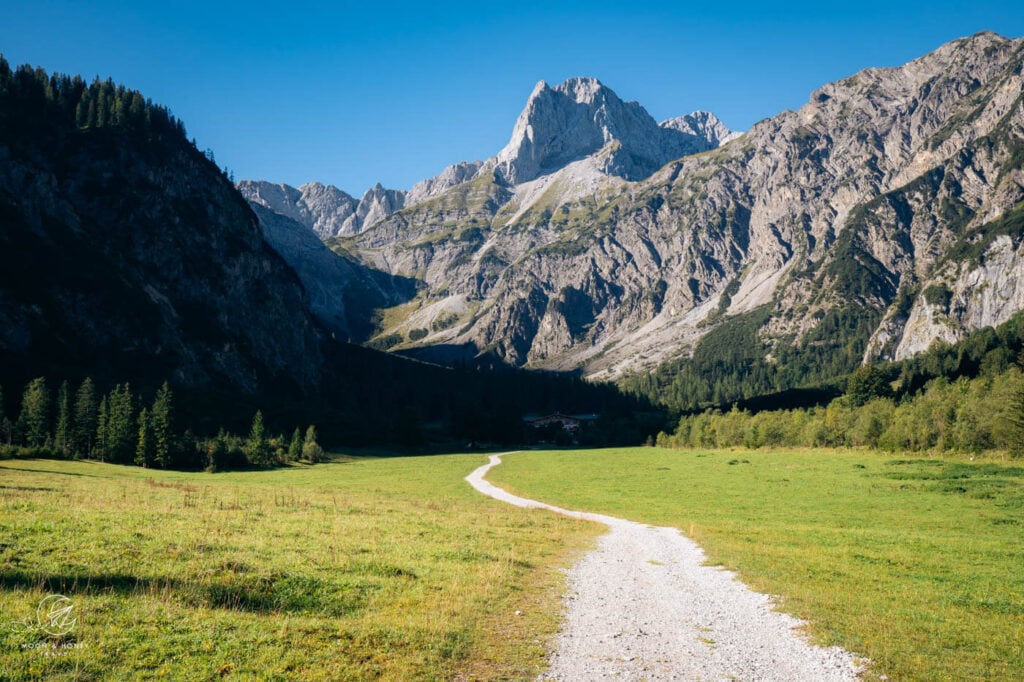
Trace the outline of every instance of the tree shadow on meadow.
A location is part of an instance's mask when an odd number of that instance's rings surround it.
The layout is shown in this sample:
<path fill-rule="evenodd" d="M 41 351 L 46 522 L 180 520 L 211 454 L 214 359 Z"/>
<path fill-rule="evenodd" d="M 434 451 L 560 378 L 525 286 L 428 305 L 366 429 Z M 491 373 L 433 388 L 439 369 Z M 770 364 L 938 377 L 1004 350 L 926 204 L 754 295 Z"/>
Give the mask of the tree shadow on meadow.
<path fill-rule="evenodd" d="M 113 595 L 126 598 L 143 596 L 178 602 L 187 607 L 219 609 L 256 613 L 300 613 L 339 617 L 349 615 L 364 608 L 372 595 L 383 587 L 379 582 L 358 579 L 332 583 L 306 576 L 289 576 L 283 573 L 267 575 L 252 575 L 244 568 L 241 573 L 226 570 L 222 575 L 207 581 L 189 581 L 167 577 L 153 578 L 122 574 L 83 573 L 53 574 L 7 571 L 0 573 L 0 589 L 5 591 L 34 590 L 41 593 L 60 594 L 70 597 Z"/>

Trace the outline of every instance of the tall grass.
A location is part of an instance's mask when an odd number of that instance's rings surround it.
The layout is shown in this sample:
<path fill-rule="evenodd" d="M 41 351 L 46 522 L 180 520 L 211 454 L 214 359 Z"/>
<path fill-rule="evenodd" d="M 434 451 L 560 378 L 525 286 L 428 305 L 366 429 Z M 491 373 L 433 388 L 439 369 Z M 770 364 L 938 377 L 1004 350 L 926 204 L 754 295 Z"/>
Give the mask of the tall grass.
<path fill-rule="evenodd" d="M 887 675 L 890 680 L 1024 680 L 1024 467 L 994 461 L 914 458 L 901 459 L 864 451 L 680 451 L 646 448 L 638 449 L 511 454 L 488 478 L 516 493 L 574 509 L 597 511 L 648 523 L 678 527 L 704 546 L 712 561 L 736 570 L 757 590 L 778 596 L 781 608 L 810 621 L 813 637 L 826 644 L 839 644 L 872 661 L 871 676 Z"/>
<path fill-rule="evenodd" d="M 532 679 L 543 666 L 548 639 L 557 630 L 563 567 L 602 530 L 598 526 L 512 508 L 479 495 L 461 479 L 484 459 L 468 455 L 345 461 L 273 471 L 208 475 L 155 471 L 95 463 L 36 460 L 0 462 L 0 679 L 274 679 L 339 680 Z M 71 598 L 78 620 L 75 630 L 57 639 L 39 631 L 36 610 L 41 599 L 52 592 Z"/>

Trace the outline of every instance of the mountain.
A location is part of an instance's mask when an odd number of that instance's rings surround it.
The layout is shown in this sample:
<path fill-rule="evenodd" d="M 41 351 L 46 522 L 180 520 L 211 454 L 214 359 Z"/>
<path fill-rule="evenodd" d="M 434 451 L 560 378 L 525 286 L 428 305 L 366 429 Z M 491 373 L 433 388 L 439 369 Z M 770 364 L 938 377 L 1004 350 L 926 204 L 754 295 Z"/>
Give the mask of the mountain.
<path fill-rule="evenodd" d="M 582 371 L 601 378 L 641 373 L 719 343 L 734 350 L 736 372 L 756 366 L 770 391 L 816 376 L 838 376 L 865 360 L 900 358 L 924 349 L 936 338 L 952 340 L 981 325 L 997 324 L 1021 307 L 1018 209 L 1024 196 L 1022 173 L 1022 41 L 985 33 L 955 41 L 899 68 L 869 69 L 815 91 L 802 108 L 761 121 L 741 137 L 722 130 L 710 115 L 696 114 L 656 125 L 635 103 L 624 103 L 594 79 L 574 79 L 554 88 L 538 84 L 518 120 L 508 145 L 467 179 L 361 230 L 350 246 L 367 264 L 420 280 L 425 287 L 414 304 L 396 310 L 383 333 L 407 339 L 398 349 L 442 357 L 453 348 L 496 356 L 515 366 Z M 802 369 L 783 372 L 780 358 Z"/>

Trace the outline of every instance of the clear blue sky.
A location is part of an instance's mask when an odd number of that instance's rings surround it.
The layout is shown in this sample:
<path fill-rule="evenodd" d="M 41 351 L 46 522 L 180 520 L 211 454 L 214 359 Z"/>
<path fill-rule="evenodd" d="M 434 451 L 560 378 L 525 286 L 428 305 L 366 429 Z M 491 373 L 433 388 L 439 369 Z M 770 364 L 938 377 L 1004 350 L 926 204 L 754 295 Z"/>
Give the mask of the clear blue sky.
<path fill-rule="evenodd" d="M 658 120 L 700 109 L 715 111 L 730 128 L 744 130 L 757 120 L 803 105 L 812 89 L 866 67 L 897 65 L 921 55 L 949 40 L 988 29 L 1009 37 L 1024 36 L 1024 7 L 1019 0 L 911 3 L 864 1 L 836 9 L 830 3 L 710 2 L 567 2 L 526 0 L 404 3 L 160 1 L 64 0 L 5 0 L 0 6 L 0 52 L 13 64 L 29 63 L 53 71 L 113 78 L 170 107 L 202 148 L 212 148 L 220 165 L 229 167 L 238 179 L 264 179 L 296 185 L 315 180 L 336 185 L 357 196 L 378 180 L 388 187 L 406 188 L 453 162 L 490 157 L 508 141 L 514 121 L 536 81 L 554 84 L 574 75 L 596 76 L 625 99 L 639 101 Z"/>

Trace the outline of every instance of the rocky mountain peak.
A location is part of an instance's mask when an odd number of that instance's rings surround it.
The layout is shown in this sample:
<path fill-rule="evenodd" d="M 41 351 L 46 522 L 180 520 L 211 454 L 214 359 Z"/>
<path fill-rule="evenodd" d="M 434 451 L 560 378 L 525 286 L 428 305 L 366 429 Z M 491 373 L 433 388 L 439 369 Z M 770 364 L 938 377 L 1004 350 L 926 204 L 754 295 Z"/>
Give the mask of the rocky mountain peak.
<path fill-rule="evenodd" d="M 708 149 L 715 148 L 724 144 L 741 135 L 742 133 L 730 130 L 715 114 L 707 111 L 697 110 L 690 114 L 666 120 L 658 124 L 663 128 L 677 131 L 695 138 L 695 142 L 699 141 L 706 144 Z"/>
<path fill-rule="evenodd" d="M 688 131 L 685 126 L 660 126 L 642 106 L 635 102 L 625 102 L 613 91 L 595 78 L 577 76 L 551 88 L 542 80 L 535 86 L 515 125 L 508 145 L 496 156 L 496 172 L 511 185 L 521 184 L 558 170 L 575 161 L 600 154 L 599 169 L 604 174 L 631 180 L 643 179 L 671 160 L 715 147 L 729 133 L 723 126 L 710 137 L 704 134 L 705 127 L 696 118 L 689 126 L 702 132 L 698 134 Z"/>

